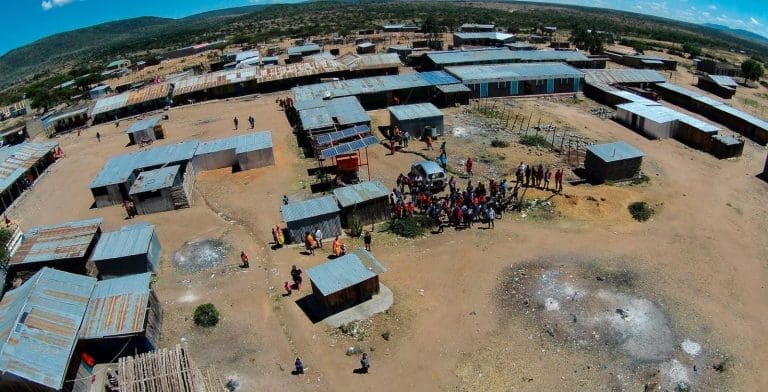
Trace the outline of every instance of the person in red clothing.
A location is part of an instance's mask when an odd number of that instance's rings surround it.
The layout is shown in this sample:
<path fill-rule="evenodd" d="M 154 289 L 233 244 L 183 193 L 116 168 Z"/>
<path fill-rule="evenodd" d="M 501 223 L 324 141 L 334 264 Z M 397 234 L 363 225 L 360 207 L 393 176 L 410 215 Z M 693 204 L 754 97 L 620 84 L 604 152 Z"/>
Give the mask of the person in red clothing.
<path fill-rule="evenodd" d="M 562 180 L 563 174 L 562 169 L 558 168 L 555 174 L 555 192 L 558 193 L 562 192 Z"/>
<path fill-rule="evenodd" d="M 396 150 L 395 145 L 395 139 L 393 138 L 389 140 L 390 146 L 390 155 L 394 155 Z"/>
<path fill-rule="evenodd" d="M 465 167 L 466 172 L 469 177 L 472 177 L 473 173 L 472 174 L 473 162 L 472 157 L 468 158 L 466 162 Z"/>
<path fill-rule="evenodd" d="M 241 251 L 241 259 L 242 263 L 243 263 L 241 267 L 244 268 L 249 268 L 249 259 L 247 255 L 244 251 Z"/>

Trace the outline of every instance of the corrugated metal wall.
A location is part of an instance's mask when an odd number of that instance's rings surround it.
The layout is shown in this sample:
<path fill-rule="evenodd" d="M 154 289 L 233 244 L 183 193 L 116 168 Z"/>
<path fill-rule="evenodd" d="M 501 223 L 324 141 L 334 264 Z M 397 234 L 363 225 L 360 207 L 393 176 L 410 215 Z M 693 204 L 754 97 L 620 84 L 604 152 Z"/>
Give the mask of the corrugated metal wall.
<path fill-rule="evenodd" d="M 193 164 L 196 172 L 208 170 L 214 170 L 233 166 L 237 161 L 234 149 L 228 149 L 205 154 L 196 155 L 193 160 Z"/>
<path fill-rule="evenodd" d="M 237 161 L 241 170 L 247 170 L 274 165 L 273 148 L 268 148 L 237 155 Z"/>
<path fill-rule="evenodd" d="M 342 209 L 342 225 L 346 228 L 350 228 L 350 222 L 353 217 L 358 219 L 364 226 L 388 220 L 389 216 L 388 198 L 386 197 L 381 198 L 352 206 L 347 207 Z"/>
<path fill-rule="evenodd" d="M 303 243 L 305 234 L 307 232 L 314 233 L 315 229 L 319 227 L 322 232 L 325 239 L 329 239 L 342 234 L 340 218 L 338 213 L 328 214 L 315 217 L 287 223 L 287 228 L 288 240 L 292 243 Z"/>
<path fill-rule="evenodd" d="M 442 135 L 444 127 L 443 117 L 436 117 L 424 118 L 409 120 L 399 121 L 392 115 L 390 115 L 390 121 L 392 126 L 397 125 L 400 127 L 401 131 L 408 131 L 412 138 L 419 138 L 423 137 L 424 126 L 433 126 L 437 131 L 437 135 Z"/>
<path fill-rule="evenodd" d="M 147 214 L 160 212 L 174 210 L 174 204 L 170 192 L 170 188 L 162 189 L 155 193 L 157 197 L 152 197 L 141 201 L 139 197 L 135 197 L 134 200 L 135 206 L 139 214 Z"/>

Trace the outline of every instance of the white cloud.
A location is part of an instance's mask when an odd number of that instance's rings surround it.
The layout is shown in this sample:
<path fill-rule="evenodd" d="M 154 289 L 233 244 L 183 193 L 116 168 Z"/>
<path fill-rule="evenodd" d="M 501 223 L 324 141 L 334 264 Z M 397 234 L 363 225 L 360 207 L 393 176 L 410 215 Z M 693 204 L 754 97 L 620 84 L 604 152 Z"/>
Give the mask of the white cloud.
<path fill-rule="evenodd" d="M 710 5 L 707 7 L 711 10 L 715 10 L 718 8 L 714 5 Z"/>
<path fill-rule="evenodd" d="M 712 15 L 708 12 L 702 12 L 702 16 L 705 18 L 708 18 Z"/>
<path fill-rule="evenodd" d="M 756 26 L 761 26 L 761 23 L 754 18 L 755 17 L 750 17 L 750 24 Z"/>
<path fill-rule="evenodd" d="M 42 0 L 41 5 L 42 9 L 46 11 L 51 9 L 55 7 L 62 7 L 68 4 L 73 2 L 75 0 Z"/>

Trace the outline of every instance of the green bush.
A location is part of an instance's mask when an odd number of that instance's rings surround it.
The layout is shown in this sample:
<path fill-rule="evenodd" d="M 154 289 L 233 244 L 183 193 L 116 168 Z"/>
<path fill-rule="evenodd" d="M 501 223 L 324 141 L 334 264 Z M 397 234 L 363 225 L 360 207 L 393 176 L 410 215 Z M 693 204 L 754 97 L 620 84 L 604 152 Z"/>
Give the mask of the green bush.
<path fill-rule="evenodd" d="M 648 203 L 644 202 L 632 202 L 628 207 L 629 212 L 635 220 L 642 222 L 647 220 L 653 215 L 654 211 Z"/>
<path fill-rule="evenodd" d="M 198 306 L 194 312 L 194 323 L 199 326 L 204 327 L 212 327 L 217 325 L 219 321 L 220 316 L 218 311 L 213 304 L 207 303 Z"/>
<path fill-rule="evenodd" d="M 545 147 L 549 144 L 545 137 L 538 135 L 525 135 L 520 137 L 519 142 L 524 145 L 529 146 L 538 146 Z"/>
<path fill-rule="evenodd" d="M 650 177 L 642 173 L 639 174 L 639 175 L 632 179 L 631 184 L 634 185 L 639 185 L 650 182 Z"/>
<path fill-rule="evenodd" d="M 497 139 L 493 139 L 491 142 L 491 146 L 494 147 L 500 148 L 504 148 L 509 146 L 509 143 L 503 140 Z"/>
<path fill-rule="evenodd" d="M 394 220 L 390 225 L 390 230 L 400 236 L 408 238 L 415 238 L 424 235 L 427 229 L 431 229 L 433 226 L 433 221 L 429 217 L 421 215 L 416 215 L 416 216 L 399 219 Z"/>
<path fill-rule="evenodd" d="M 349 223 L 350 229 L 349 233 L 351 237 L 358 237 L 362 236 L 363 226 L 359 219 L 355 218 L 351 218 Z"/>

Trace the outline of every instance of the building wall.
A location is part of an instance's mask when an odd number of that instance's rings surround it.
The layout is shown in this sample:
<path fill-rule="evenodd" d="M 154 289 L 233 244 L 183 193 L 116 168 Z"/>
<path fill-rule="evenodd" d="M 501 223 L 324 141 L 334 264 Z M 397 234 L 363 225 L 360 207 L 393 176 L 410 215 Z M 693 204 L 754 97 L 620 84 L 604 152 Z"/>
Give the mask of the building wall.
<path fill-rule="evenodd" d="M 146 192 L 133 195 L 133 199 L 136 209 L 139 214 L 148 214 L 166 211 L 170 211 L 175 209 L 174 203 L 170 193 L 171 193 L 171 188 L 166 188 L 151 192 Z"/>
<path fill-rule="evenodd" d="M 658 139 L 663 139 L 673 137 L 673 129 L 675 126 L 676 121 L 673 121 L 665 123 L 657 123 L 651 120 L 619 108 L 616 113 L 615 118 L 626 126 L 651 138 Z"/>
<path fill-rule="evenodd" d="M 444 120 L 443 116 L 437 117 L 430 117 L 400 121 L 398 121 L 390 112 L 390 123 L 393 128 L 396 124 L 403 131 L 408 131 L 412 138 L 419 139 L 424 136 L 424 130 L 425 126 L 430 126 L 436 129 L 438 135 L 442 135 L 444 130 Z"/>
<path fill-rule="evenodd" d="M 325 238 L 330 238 L 341 235 L 342 231 L 339 213 L 333 213 L 291 222 L 286 222 L 287 229 L 286 233 L 288 237 L 287 240 L 291 243 L 296 243 L 300 244 L 304 242 L 304 237 L 306 232 L 314 233 L 316 228 L 320 228 Z"/>
<path fill-rule="evenodd" d="M 712 155 L 720 159 L 725 159 L 737 157 L 741 156 L 743 152 L 744 144 L 742 141 L 740 144 L 734 145 L 727 145 L 713 138 L 712 143 L 711 142 L 712 147 L 710 151 Z"/>
<path fill-rule="evenodd" d="M 229 149 L 203 154 L 195 155 L 192 162 L 197 172 L 202 171 L 219 169 L 233 166 L 237 161 L 234 149 Z"/>
<path fill-rule="evenodd" d="M 678 122 L 677 126 L 677 130 L 675 133 L 675 138 L 687 145 L 703 151 L 709 151 L 712 146 L 712 142 L 711 133 L 704 132 L 701 130 L 692 126 L 682 122 Z"/>
<path fill-rule="evenodd" d="M 710 92 L 722 98 L 727 99 L 731 99 L 737 90 L 730 88 L 726 88 L 708 80 L 703 78 L 698 78 L 697 86 L 702 89 L 706 91 Z"/>
<path fill-rule="evenodd" d="M 593 180 L 598 182 L 613 181 L 618 181 L 631 179 L 638 175 L 640 171 L 642 162 L 641 157 L 612 162 L 605 162 L 590 151 L 587 151 L 584 164 L 589 177 Z"/>
<path fill-rule="evenodd" d="M 354 219 L 357 219 L 361 224 L 365 226 L 388 220 L 389 218 L 388 197 L 385 196 L 380 198 L 364 202 L 356 205 L 343 208 L 341 214 L 341 223 L 344 228 L 351 228 L 350 222 Z"/>
<path fill-rule="evenodd" d="M 563 79 L 552 79 L 530 80 L 499 82 L 472 84 L 466 84 L 472 90 L 471 95 L 475 98 L 500 97 L 511 96 L 540 95 L 548 94 L 577 93 L 581 88 L 582 82 L 581 78 L 567 78 Z"/>
<path fill-rule="evenodd" d="M 323 296 L 312 282 L 313 294 L 316 300 L 330 313 L 335 313 L 371 299 L 374 295 L 378 294 L 380 289 L 378 275 L 371 278 L 358 284 L 327 296 Z"/>
<path fill-rule="evenodd" d="M 273 148 L 269 148 L 243 153 L 237 155 L 237 162 L 241 170 L 247 170 L 269 166 L 274 165 L 275 162 L 273 152 Z"/>
<path fill-rule="evenodd" d="M 10 373 L 7 373 L 0 375 L 0 391 L 9 392 L 56 392 L 56 390 L 14 376 Z"/>

